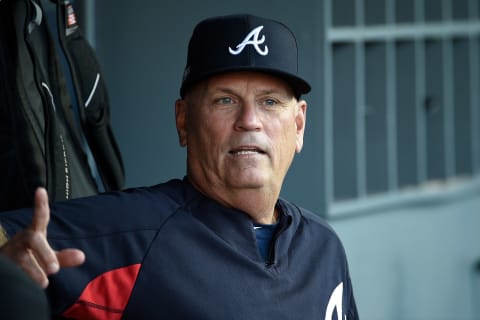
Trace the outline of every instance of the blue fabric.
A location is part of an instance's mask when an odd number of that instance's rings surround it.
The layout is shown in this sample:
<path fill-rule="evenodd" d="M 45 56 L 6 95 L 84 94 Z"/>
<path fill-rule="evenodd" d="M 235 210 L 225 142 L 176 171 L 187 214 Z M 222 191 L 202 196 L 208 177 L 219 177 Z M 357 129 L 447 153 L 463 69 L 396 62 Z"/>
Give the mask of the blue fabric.
<path fill-rule="evenodd" d="M 266 261 L 268 257 L 268 254 L 271 242 L 277 228 L 277 224 L 254 224 L 254 228 L 256 236 L 257 244 L 260 254 L 263 260 Z"/>

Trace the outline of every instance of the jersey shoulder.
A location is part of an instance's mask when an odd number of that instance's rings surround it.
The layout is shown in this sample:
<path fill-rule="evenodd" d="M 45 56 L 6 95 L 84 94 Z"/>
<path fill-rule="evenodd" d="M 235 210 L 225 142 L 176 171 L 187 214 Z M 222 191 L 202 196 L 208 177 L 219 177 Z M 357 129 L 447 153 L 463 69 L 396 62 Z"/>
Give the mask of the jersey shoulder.
<path fill-rule="evenodd" d="M 339 238 L 337 234 L 332 227 L 324 218 L 317 214 L 307 209 L 297 205 L 289 201 L 284 199 L 280 199 L 280 203 L 288 213 L 292 215 L 294 219 L 297 219 L 302 228 L 310 230 L 310 234 L 323 238 L 324 240 L 328 240 L 336 242 L 342 246 Z"/>

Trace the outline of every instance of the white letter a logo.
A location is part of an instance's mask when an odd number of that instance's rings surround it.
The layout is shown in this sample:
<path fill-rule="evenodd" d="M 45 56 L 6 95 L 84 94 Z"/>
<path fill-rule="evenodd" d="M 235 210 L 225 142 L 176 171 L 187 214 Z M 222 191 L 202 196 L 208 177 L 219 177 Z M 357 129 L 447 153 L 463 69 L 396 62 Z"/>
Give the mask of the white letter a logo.
<path fill-rule="evenodd" d="M 337 319 L 342 320 L 343 309 L 342 305 L 343 295 L 343 282 L 341 282 L 334 290 L 331 295 L 326 309 L 325 316 L 325 320 L 332 320 L 333 318 L 334 310 L 336 310 L 337 315 Z"/>
<path fill-rule="evenodd" d="M 260 40 L 259 38 L 259 34 L 260 32 L 263 28 L 263 26 L 259 26 L 251 31 L 244 39 L 241 43 L 236 46 L 236 50 L 234 50 L 230 47 L 229 46 L 229 51 L 232 55 L 236 55 L 240 54 L 247 45 L 253 45 L 256 51 L 261 55 L 266 56 L 268 53 L 268 48 L 265 44 L 263 51 L 259 46 L 259 45 L 264 43 L 265 41 L 265 35 L 263 35 Z"/>

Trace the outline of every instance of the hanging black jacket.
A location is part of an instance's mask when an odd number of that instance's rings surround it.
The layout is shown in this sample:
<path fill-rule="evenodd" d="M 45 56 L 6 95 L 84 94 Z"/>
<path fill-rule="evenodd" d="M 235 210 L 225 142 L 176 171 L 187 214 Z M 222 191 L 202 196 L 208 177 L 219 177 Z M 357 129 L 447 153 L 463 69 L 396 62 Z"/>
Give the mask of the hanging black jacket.
<path fill-rule="evenodd" d="M 110 126 L 108 97 L 102 75 L 94 53 L 78 27 L 72 5 L 67 1 L 61 1 L 57 5 L 59 40 L 70 65 L 79 113 L 79 127 L 76 123 L 63 69 L 40 0 L 2 0 L 0 6 L 0 210 L 31 206 L 35 188 L 42 186 L 47 188 L 50 200 L 62 200 L 96 194 L 99 190 L 87 160 L 86 147 L 83 142 L 84 135 L 91 150 L 105 190 L 117 190 L 123 187 L 124 174 L 122 160 Z"/>

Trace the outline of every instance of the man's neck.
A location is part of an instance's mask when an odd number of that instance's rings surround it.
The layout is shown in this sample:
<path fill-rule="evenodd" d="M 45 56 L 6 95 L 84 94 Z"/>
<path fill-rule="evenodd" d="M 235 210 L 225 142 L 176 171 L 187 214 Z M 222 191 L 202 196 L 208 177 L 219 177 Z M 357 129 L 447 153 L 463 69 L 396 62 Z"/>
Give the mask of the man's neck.
<path fill-rule="evenodd" d="M 255 223 L 264 224 L 271 224 L 276 222 L 278 214 L 276 212 L 276 204 L 279 196 L 279 192 L 274 192 L 260 188 L 252 189 L 247 188 L 241 189 L 235 189 L 209 186 L 209 188 L 204 188 L 193 181 L 189 181 L 198 191 L 212 199 L 227 207 L 231 207 L 244 212 L 250 216 Z"/>
<path fill-rule="evenodd" d="M 271 224 L 276 222 L 275 206 L 278 198 L 278 196 L 266 192 L 262 192 L 262 190 L 234 190 L 231 192 L 223 193 L 211 196 L 212 198 L 226 206 L 236 208 L 234 209 L 240 210 L 248 214 L 255 223 L 266 224 Z"/>

